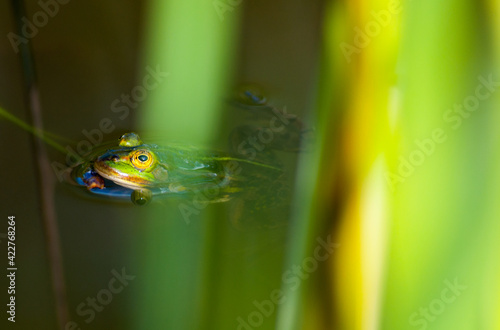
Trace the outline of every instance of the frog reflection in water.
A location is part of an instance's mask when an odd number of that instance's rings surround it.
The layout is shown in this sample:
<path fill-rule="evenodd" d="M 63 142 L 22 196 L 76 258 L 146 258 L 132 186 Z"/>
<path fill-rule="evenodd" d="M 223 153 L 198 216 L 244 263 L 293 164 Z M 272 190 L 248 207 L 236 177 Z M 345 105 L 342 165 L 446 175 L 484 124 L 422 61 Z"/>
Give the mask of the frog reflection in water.
<path fill-rule="evenodd" d="M 87 160 L 72 168 L 69 174 L 71 181 L 86 187 L 91 193 L 114 198 L 131 199 L 134 204 L 141 205 L 163 197 L 181 197 L 196 201 L 202 193 L 204 203 L 225 202 L 235 198 L 237 204 L 245 203 L 251 211 L 274 207 L 283 203 L 288 190 L 283 169 L 274 154 L 273 149 L 282 149 L 288 151 L 297 151 L 303 131 L 300 123 L 296 117 L 266 105 L 252 92 L 238 99 L 239 107 L 258 114 L 260 119 L 268 122 L 267 127 L 258 125 L 242 125 L 230 133 L 230 149 L 236 152 L 228 153 L 207 150 L 188 145 L 171 144 L 165 145 L 145 144 L 136 133 L 127 133 L 120 138 L 118 146 L 94 152 Z"/>

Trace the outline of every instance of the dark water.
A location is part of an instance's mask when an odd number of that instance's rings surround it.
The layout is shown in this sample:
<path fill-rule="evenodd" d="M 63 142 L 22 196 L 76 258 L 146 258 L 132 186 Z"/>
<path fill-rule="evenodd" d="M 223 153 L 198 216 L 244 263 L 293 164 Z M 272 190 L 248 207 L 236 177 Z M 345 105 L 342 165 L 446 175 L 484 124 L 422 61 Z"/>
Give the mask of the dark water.
<path fill-rule="evenodd" d="M 56 180 L 55 201 L 66 280 L 70 319 L 84 329 L 168 329 L 184 323 L 186 329 L 235 329 L 238 325 L 237 317 L 245 319 L 256 308 L 251 302 L 267 299 L 270 292 L 281 286 L 282 264 L 287 245 L 288 211 L 288 202 L 253 215 L 241 200 L 229 203 L 209 205 L 187 219 L 180 211 L 178 201 L 151 205 L 144 208 L 92 198 Z M 62 144 L 76 150 L 80 141 L 100 140 L 99 128 L 103 141 L 116 139 L 123 133 L 137 129 L 136 119 L 140 114 L 140 106 L 123 119 L 111 109 L 113 102 L 135 86 L 142 53 L 145 5 L 138 1 L 68 2 L 31 40 L 36 60 L 45 130 L 73 140 Z M 320 44 L 320 5 L 303 1 L 269 2 L 255 0 L 244 4 L 237 56 L 237 67 L 233 79 L 235 86 L 242 82 L 252 82 L 261 86 L 271 105 L 304 119 L 313 100 Z M 0 120 L 2 151 L 0 158 L 4 191 L 1 200 L 2 219 L 13 213 L 17 219 L 17 259 L 19 266 L 17 300 L 17 329 L 56 329 L 56 319 L 36 183 L 34 158 L 28 133 L 6 121 Z M 0 46 L 0 106 L 25 120 L 20 62 L 7 38 L 2 38 Z M 252 115 L 228 105 L 221 120 L 224 124 L 214 142 L 217 147 L 227 147 L 231 130 L 256 119 Z M 102 290 L 109 287 L 110 280 L 123 270 L 134 278 L 98 312 L 89 313 L 87 297 L 106 297 Z M 276 151 L 272 153 L 286 171 L 286 184 L 293 188 L 296 152 Z M 7 35 L 14 27 L 8 4 L 0 3 L 0 34 Z M 261 329 L 273 329 L 274 314 L 263 321 Z M 50 150 L 50 160 L 64 163 L 64 156 Z M 29 2 L 28 14 L 40 10 L 37 3 Z M 5 251 L 5 240 L 0 237 L 1 251 Z M 107 130 L 101 130 L 105 117 L 108 121 Z M 6 289 L 1 292 L 2 301 L 7 301 Z M 0 225 L 0 233 L 6 232 L 6 225 Z M 234 220 L 238 211 L 245 216 Z"/>

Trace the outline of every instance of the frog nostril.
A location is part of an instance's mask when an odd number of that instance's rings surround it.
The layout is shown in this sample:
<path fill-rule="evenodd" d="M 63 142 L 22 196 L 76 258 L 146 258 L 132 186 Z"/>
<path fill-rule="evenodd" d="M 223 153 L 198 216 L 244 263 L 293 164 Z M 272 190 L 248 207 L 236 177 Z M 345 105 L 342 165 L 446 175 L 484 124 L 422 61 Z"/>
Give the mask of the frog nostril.
<path fill-rule="evenodd" d="M 114 155 L 110 157 L 111 160 L 115 162 L 117 162 L 119 159 L 119 157 L 115 155 Z"/>

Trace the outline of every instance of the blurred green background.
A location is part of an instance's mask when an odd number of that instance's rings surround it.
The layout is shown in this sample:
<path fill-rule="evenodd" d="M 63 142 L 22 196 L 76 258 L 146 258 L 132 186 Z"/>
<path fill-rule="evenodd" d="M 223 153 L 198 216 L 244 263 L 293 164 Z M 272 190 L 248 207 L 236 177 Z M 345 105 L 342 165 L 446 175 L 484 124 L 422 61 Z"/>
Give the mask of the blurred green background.
<path fill-rule="evenodd" d="M 199 0 L 186 2 L 165 0 L 130 1 L 25 2 L 29 20 L 45 8 L 58 9 L 29 41 L 35 57 L 45 131 L 70 139 L 62 144 L 75 147 L 107 117 L 115 127 L 101 137 L 111 141 L 132 130 L 144 136 L 224 149 L 233 128 L 255 118 L 227 103 L 239 84 L 252 83 L 261 87 L 270 104 L 299 117 L 311 131 L 300 153 L 276 152 L 294 192 L 284 207 L 243 225 L 231 221 L 235 209 L 225 204 L 210 205 L 185 219 L 175 201 L 141 207 L 91 198 L 77 189 L 56 181 L 55 204 L 67 291 L 69 329 L 391 329 L 500 329 L 499 305 L 499 198 L 500 132 L 497 128 L 499 98 L 500 4 L 495 0 L 419 1 L 378 0 L 326 1 Z M 56 314 L 35 176 L 37 163 L 27 133 L 6 119 L 0 120 L 2 186 L 0 234 L 7 232 L 7 215 L 16 215 L 17 304 L 15 325 L 2 310 L 1 329 L 61 329 Z M 22 65 L 8 37 L 16 25 L 9 3 L 0 3 L 0 57 L 0 107 L 27 121 L 23 97 Z M 159 83 L 128 105 L 122 97 L 135 91 L 156 70 Z M 109 297 L 110 280 L 122 276 L 123 289 Z M 6 304 L 8 280 L 2 275 L 0 297 Z M 88 298 L 110 301 L 88 311 Z M 49 159 L 64 163 L 64 156 L 50 149 Z M 7 264 L 6 239 L 0 235 L 0 249 Z"/>

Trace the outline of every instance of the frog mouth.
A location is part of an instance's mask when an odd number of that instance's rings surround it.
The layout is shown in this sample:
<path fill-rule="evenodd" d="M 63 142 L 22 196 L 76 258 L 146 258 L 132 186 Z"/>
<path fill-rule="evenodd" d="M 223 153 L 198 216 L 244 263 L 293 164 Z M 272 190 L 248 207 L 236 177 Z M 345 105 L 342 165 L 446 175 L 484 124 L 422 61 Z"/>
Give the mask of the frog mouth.
<path fill-rule="evenodd" d="M 106 165 L 105 162 L 99 161 L 94 162 L 94 170 L 102 177 L 118 185 L 122 186 L 126 188 L 135 189 L 148 186 L 148 181 L 138 177 L 134 177 L 123 173 L 113 168 Z"/>

